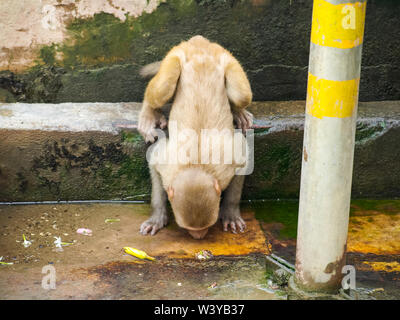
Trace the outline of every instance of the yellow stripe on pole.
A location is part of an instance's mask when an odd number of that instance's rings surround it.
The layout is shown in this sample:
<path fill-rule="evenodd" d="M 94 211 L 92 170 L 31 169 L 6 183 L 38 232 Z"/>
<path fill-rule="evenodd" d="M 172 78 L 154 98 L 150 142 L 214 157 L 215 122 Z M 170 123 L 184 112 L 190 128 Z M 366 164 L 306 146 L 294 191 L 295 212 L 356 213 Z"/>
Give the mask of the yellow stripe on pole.
<path fill-rule="evenodd" d="M 345 49 L 352 48 L 360 45 L 363 41 L 363 40 L 366 6 L 366 2 L 359 2 L 334 5 L 324 0 L 314 0 L 313 14 L 312 19 L 311 41 L 317 45 L 333 47 Z"/>
<path fill-rule="evenodd" d="M 353 116 L 353 113 L 357 105 L 358 97 L 359 78 L 351 80 L 339 81 L 328 80 L 319 78 L 309 73 L 308 76 L 307 99 L 306 112 L 311 115 L 318 118 L 329 117 L 344 118 Z"/>

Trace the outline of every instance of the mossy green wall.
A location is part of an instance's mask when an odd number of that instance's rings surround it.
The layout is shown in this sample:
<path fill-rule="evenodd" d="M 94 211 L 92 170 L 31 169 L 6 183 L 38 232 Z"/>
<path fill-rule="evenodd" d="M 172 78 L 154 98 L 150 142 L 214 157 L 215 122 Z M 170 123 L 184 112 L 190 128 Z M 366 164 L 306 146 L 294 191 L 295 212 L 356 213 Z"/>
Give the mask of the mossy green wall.
<path fill-rule="evenodd" d="M 141 101 L 146 83 L 137 74 L 142 65 L 161 59 L 172 46 L 197 34 L 201 34 L 229 49 L 241 62 L 248 74 L 254 93 L 254 100 L 296 100 L 305 98 L 312 5 L 312 0 L 168 0 L 160 4 L 156 10 L 136 17 L 126 14 L 125 22 L 109 13 L 98 13 L 91 17 L 72 19 L 66 27 L 68 36 L 61 42 L 41 47 L 34 67 L 22 73 L 14 74 L 8 71 L 0 72 L 0 101 L 55 102 L 71 101 L 76 102 L 103 101 L 108 102 Z M 368 3 L 360 94 L 360 100 L 383 100 L 400 99 L 400 40 L 397 36 L 400 32 L 400 2 L 370 0 Z"/>
<path fill-rule="evenodd" d="M 135 131 L 124 131 L 117 135 L 103 132 L 84 132 L 80 133 L 60 132 L 0 130 L 1 137 L 0 146 L 1 155 L 0 164 L 0 201 L 86 200 L 99 199 L 150 200 L 151 185 L 146 157 L 146 146 L 140 135 Z M 301 166 L 303 131 L 301 127 L 265 134 L 267 129 L 258 130 L 255 137 L 254 172 L 246 178 L 242 199 L 297 199 L 299 194 Z M 400 150 L 398 146 L 400 128 L 396 127 L 378 137 L 362 138 L 356 143 L 352 192 L 352 198 L 395 198 L 400 196 L 400 168 L 399 164 Z"/>

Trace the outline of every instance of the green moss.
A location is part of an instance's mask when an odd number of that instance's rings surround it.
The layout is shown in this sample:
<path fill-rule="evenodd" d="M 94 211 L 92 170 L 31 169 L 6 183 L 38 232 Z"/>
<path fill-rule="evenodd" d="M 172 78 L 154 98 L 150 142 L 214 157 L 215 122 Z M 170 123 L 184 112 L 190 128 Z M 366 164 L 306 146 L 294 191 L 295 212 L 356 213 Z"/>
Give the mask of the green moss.
<path fill-rule="evenodd" d="M 376 210 L 376 207 L 380 201 L 374 200 L 358 199 L 360 200 L 354 200 L 353 199 L 352 204 L 358 207 L 363 210 Z"/>
<path fill-rule="evenodd" d="M 56 65 L 71 69 L 79 67 L 99 67 L 112 64 L 137 62 L 142 63 L 145 55 L 151 54 L 146 60 L 157 60 L 168 51 L 170 47 L 179 41 L 168 41 L 168 31 L 180 18 L 189 19 L 196 14 L 197 5 L 195 1 L 185 0 L 172 0 L 167 3 L 160 4 L 159 8 L 151 13 L 144 12 L 140 17 L 133 17 L 126 14 L 125 20 L 123 21 L 111 14 L 101 12 L 89 18 L 75 19 L 66 27 L 68 38 L 61 44 L 42 47 L 40 51 L 41 64 L 50 65 Z M 156 45 L 151 39 L 154 33 L 163 34 L 167 36 L 162 43 L 159 38 Z M 58 61 L 54 58 L 58 52 L 62 58 Z"/>
<path fill-rule="evenodd" d="M 67 69 L 98 67 L 121 63 L 132 63 L 143 64 L 159 60 L 172 46 L 197 34 L 202 34 L 215 41 L 223 31 L 222 44 L 227 41 L 237 44 L 242 41 L 235 32 L 243 32 L 243 25 L 239 27 L 237 22 L 231 16 L 226 14 L 229 10 L 237 19 L 248 21 L 248 14 L 251 4 L 245 2 L 229 0 L 214 1 L 174 0 L 160 3 L 158 8 L 150 13 L 143 12 L 139 17 L 134 17 L 127 14 L 124 22 L 111 14 L 102 12 L 94 15 L 93 17 L 76 19 L 66 26 L 68 37 L 63 43 L 56 45 L 43 46 L 40 51 L 40 65 L 53 66 L 61 66 Z M 215 30 L 217 21 L 223 27 Z M 248 44 L 243 45 L 242 49 L 247 50 Z M 57 53 L 60 58 L 56 59 Z M 209 23 L 212 19 L 213 23 Z"/>
<path fill-rule="evenodd" d="M 43 146 L 42 152 L 34 159 L 28 173 L 21 172 L 18 176 L 15 184 L 22 199 L 32 197 L 36 199 L 97 199 L 147 199 L 150 192 L 150 179 L 145 156 L 145 143 L 134 135 L 130 137 L 135 143 L 131 143 L 129 154 L 125 149 L 123 135 L 104 141 L 100 139 L 90 139 L 77 142 L 66 139 L 50 142 Z M 32 175 L 32 183 L 27 184 L 25 176 Z"/>
<path fill-rule="evenodd" d="M 257 156 L 255 157 L 257 160 L 257 165 L 266 169 L 260 173 L 263 179 L 276 179 L 278 180 L 283 177 L 286 173 L 290 164 L 290 147 L 288 146 L 276 144 L 268 146 L 268 151 L 262 150 L 261 149 L 258 153 L 256 149 Z M 272 162 L 275 166 L 271 166 Z"/>
<path fill-rule="evenodd" d="M 25 92 L 25 84 L 21 79 L 12 72 L 8 71 L 0 71 L 0 102 L 11 103 L 22 101 L 25 99 L 24 90 Z"/>
<path fill-rule="evenodd" d="M 267 200 L 263 201 L 251 202 L 250 207 L 254 210 L 256 219 L 257 219 L 266 223 L 280 223 L 284 225 L 284 226 L 280 231 L 279 235 L 281 239 L 292 239 L 296 238 L 297 232 L 298 208 L 298 201 L 283 200 L 277 201 L 271 200 Z"/>
<path fill-rule="evenodd" d="M 144 141 L 141 135 L 137 133 L 133 132 L 121 131 L 121 141 L 127 143 L 136 144 L 134 143 L 139 143 Z"/>
<path fill-rule="evenodd" d="M 356 200 L 352 200 L 351 204 L 352 204 L 350 211 L 350 215 L 352 216 L 357 214 L 358 215 L 362 214 L 363 215 L 373 214 L 375 212 L 379 212 L 379 213 L 391 215 L 392 214 L 400 214 L 400 200 L 386 200 L 364 199 L 358 199 Z"/>
<path fill-rule="evenodd" d="M 256 219 L 257 219 L 266 223 L 281 223 L 284 227 L 280 230 L 279 235 L 280 239 L 295 239 L 297 234 L 298 211 L 299 205 L 298 201 L 292 200 L 266 200 L 264 201 L 254 201 L 244 204 L 243 207 L 254 210 Z M 364 215 L 373 214 L 376 212 L 389 215 L 396 215 L 400 214 L 400 200 L 377 200 L 366 199 L 362 200 L 351 200 L 351 216 L 363 214 Z M 358 223 L 355 219 L 351 224 L 355 225 Z M 372 222 L 374 220 L 367 220 Z"/>
<path fill-rule="evenodd" d="M 272 281 L 273 284 L 277 285 L 282 288 L 283 287 L 287 286 L 289 281 L 290 275 L 289 273 L 285 272 L 277 272 L 277 270 L 273 269 L 269 269 L 267 263 L 267 268 L 268 268 L 265 272 L 265 277 L 263 282 L 267 285 L 269 280 Z"/>
<path fill-rule="evenodd" d="M 385 129 L 385 124 L 386 123 L 382 122 L 378 125 L 373 124 L 375 125 L 361 123 L 357 125 L 355 140 L 358 143 L 362 143 L 374 138 L 381 132 Z"/>
<path fill-rule="evenodd" d="M 41 102 L 48 103 L 55 102 L 58 92 L 63 86 L 61 78 L 65 72 L 63 69 L 49 64 L 44 66 L 38 65 L 31 69 L 30 72 L 21 76 L 21 82 L 23 83 L 24 89 L 23 95 L 26 102 L 35 103 Z"/>
<path fill-rule="evenodd" d="M 150 192 L 150 178 L 145 155 L 143 140 L 138 138 L 139 134 L 127 134 L 123 133 L 121 136 L 121 142 L 127 142 L 127 140 L 131 140 L 131 144 L 132 154 L 128 154 L 122 151 L 122 149 L 110 147 L 110 154 L 115 156 L 114 162 L 110 157 L 110 161 L 101 162 L 100 166 L 97 170 L 99 178 L 101 178 L 99 182 L 106 193 L 113 194 L 120 192 L 123 198 L 131 198 L 138 195 L 147 196 Z"/>
<path fill-rule="evenodd" d="M 62 45 L 59 50 L 63 53 L 63 58 L 62 65 L 68 68 L 72 68 L 81 65 L 92 66 L 113 63 L 128 59 L 130 55 L 129 47 L 132 41 L 133 34 L 130 31 L 129 19 L 122 22 L 117 18 L 110 14 L 103 13 L 99 13 L 88 19 L 79 19 L 72 22 L 67 28 L 70 38 L 67 42 Z"/>
<path fill-rule="evenodd" d="M 49 46 L 45 46 L 40 49 L 40 59 L 47 65 L 54 65 L 56 61 L 55 57 L 56 51 L 56 46 L 57 45 L 53 44 Z"/>

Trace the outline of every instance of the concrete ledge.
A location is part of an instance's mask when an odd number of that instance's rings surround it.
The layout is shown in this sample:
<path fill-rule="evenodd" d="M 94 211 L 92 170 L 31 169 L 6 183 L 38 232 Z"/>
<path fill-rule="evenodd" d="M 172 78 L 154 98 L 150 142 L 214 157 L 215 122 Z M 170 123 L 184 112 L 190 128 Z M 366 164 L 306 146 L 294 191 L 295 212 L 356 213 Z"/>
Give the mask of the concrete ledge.
<path fill-rule="evenodd" d="M 0 104 L 0 201 L 35 201 L 58 200 L 109 199 L 140 200 L 149 198 L 151 186 L 145 156 L 146 146 L 136 130 L 137 118 L 141 103 L 73 103 L 51 104 L 17 104 Z M 255 169 L 253 174 L 247 178 L 243 198 L 248 199 L 277 198 L 297 198 L 299 192 L 305 101 L 285 102 L 254 102 L 249 110 L 255 114 Z M 353 182 L 353 198 L 387 198 L 400 197 L 400 101 L 360 103 L 357 127 Z"/>

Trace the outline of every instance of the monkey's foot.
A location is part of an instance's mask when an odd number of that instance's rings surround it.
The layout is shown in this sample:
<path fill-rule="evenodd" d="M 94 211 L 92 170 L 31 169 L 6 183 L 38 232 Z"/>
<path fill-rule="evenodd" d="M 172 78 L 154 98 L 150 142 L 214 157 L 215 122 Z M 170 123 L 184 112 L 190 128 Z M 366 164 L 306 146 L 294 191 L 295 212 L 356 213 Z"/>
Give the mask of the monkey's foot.
<path fill-rule="evenodd" d="M 245 132 L 245 130 L 251 128 L 253 124 L 253 114 L 245 110 L 234 110 L 233 113 L 234 122 L 236 123 L 236 127 L 237 129 L 241 129 L 244 134 Z"/>
<path fill-rule="evenodd" d="M 142 224 L 140 228 L 140 234 L 145 235 L 149 234 L 154 235 L 167 224 L 168 220 L 167 215 L 160 215 L 158 216 L 153 216 L 144 222 Z"/>
<path fill-rule="evenodd" d="M 239 232 L 243 233 L 246 227 L 246 224 L 242 218 L 241 218 L 239 209 L 235 210 L 231 209 L 226 209 L 221 211 L 221 217 L 224 231 L 228 231 L 229 226 L 233 234 L 236 234 L 238 230 Z"/>
<path fill-rule="evenodd" d="M 159 112 L 154 110 L 152 111 L 143 112 L 139 115 L 138 132 L 142 135 L 146 142 L 154 143 L 158 136 L 157 132 L 156 127 L 163 129 L 167 127 L 167 121 L 165 117 Z"/>

